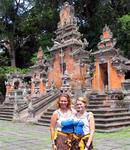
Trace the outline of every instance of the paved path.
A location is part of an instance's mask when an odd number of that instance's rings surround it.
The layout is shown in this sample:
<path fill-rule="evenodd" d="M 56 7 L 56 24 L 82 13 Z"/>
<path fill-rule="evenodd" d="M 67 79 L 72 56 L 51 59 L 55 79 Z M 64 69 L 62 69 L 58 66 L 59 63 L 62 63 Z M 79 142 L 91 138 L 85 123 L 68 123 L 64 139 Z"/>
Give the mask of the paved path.
<path fill-rule="evenodd" d="M 0 119 L 0 150 L 51 150 L 50 137 L 49 128 L 40 126 L 23 124 L 24 123 L 14 123 L 6 121 L 1 121 Z M 128 139 L 127 135 L 125 139 L 121 139 L 119 136 L 119 139 L 113 137 L 112 139 L 111 139 L 107 137 L 103 139 L 103 138 L 97 136 L 98 138 L 95 137 L 94 144 L 95 150 L 130 150 L 130 136 Z"/>

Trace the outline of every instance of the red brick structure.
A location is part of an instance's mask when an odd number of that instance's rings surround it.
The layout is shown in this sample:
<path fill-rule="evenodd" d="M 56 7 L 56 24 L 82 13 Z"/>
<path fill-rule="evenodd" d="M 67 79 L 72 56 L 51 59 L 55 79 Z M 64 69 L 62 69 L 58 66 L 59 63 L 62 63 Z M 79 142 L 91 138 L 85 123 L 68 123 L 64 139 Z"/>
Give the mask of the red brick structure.
<path fill-rule="evenodd" d="M 71 6 L 66 2 L 62 8 L 60 12 L 60 21 L 58 24 L 58 28 L 55 33 L 56 33 L 56 38 L 54 39 L 54 43 L 53 47 L 49 49 L 50 52 L 52 56 L 52 60 L 49 67 L 48 76 L 49 82 L 53 81 L 56 87 L 59 88 L 62 86 L 62 78 L 66 73 L 70 78 L 70 84 L 71 88 L 75 87 L 78 84 L 80 84 L 81 88 L 83 85 L 85 88 L 86 84 L 86 78 L 87 66 L 88 56 L 89 58 L 88 52 L 84 50 L 85 46 L 87 46 L 87 41 L 82 42 L 81 40 L 81 36 L 80 32 L 78 32 L 77 20 L 76 19 L 74 16 L 74 8 Z"/>
<path fill-rule="evenodd" d="M 46 88 L 47 71 L 47 66 L 45 58 L 44 60 L 43 57 L 44 56 L 42 48 L 40 47 L 37 54 L 37 61 L 35 65 L 30 68 L 32 68 L 32 72 L 31 85 L 31 94 L 35 96 L 41 94 L 45 92 Z"/>
<path fill-rule="evenodd" d="M 119 50 L 115 48 L 114 47 L 116 43 L 116 41 L 113 37 L 112 33 L 107 25 L 103 28 L 103 33 L 101 36 L 101 42 L 98 43 L 98 49 L 100 49 L 92 54 L 96 57 L 95 62 L 95 70 L 93 74 L 92 88 L 94 91 L 98 91 L 100 93 L 104 93 L 105 91 L 118 90 L 122 90 L 122 83 L 125 79 L 125 72 L 126 70 L 125 63 L 127 59 L 123 58 L 119 53 Z"/>

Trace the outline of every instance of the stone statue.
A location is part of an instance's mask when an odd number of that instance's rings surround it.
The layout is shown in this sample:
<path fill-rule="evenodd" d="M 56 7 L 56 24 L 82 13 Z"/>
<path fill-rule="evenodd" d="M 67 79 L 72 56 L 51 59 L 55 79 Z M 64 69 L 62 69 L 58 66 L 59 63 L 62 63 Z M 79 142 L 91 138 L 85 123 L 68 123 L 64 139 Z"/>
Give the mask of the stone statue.
<path fill-rule="evenodd" d="M 14 107 L 13 121 L 14 120 L 19 120 L 20 118 L 19 112 L 18 109 L 19 111 L 18 102 L 15 98 Z"/>
<path fill-rule="evenodd" d="M 60 26 L 63 27 L 64 25 L 69 24 L 73 21 L 74 17 L 74 9 L 71 5 L 70 6 L 68 2 L 65 2 L 60 12 Z"/>
<path fill-rule="evenodd" d="M 34 116 L 34 110 L 31 98 L 29 101 L 28 108 L 28 116 L 29 118 L 33 118 Z"/>
<path fill-rule="evenodd" d="M 37 59 L 38 63 L 42 63 L 43 56 L 43 52 L 41 47 L 40 46 L 37 54 Z"/>

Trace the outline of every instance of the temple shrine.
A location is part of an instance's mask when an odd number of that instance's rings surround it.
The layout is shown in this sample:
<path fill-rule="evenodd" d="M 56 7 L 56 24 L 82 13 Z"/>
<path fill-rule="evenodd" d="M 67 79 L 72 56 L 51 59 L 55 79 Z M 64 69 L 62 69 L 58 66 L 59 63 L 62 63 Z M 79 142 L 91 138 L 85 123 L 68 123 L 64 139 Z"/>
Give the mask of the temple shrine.
<path fill-rule="evenodd" d="M 92 54 L 95 58 L 95 70 L 93 74 L 92 89 L 97 91 L 101 93 L 104 93 L 105 91 L 109 92 L 110 91 L 122 90 L 122 83 L 125 79 L 125 73 L 129 71 L 130 68 L 125 66 L 128 61 L 129 60 L 120 55 L 120 51 L 114 47 L 116 43 L 116 39 L 113 38 L 113 34 L 112 33 L 107 25 L 105 25 L 105 27 L 103 29 L 103 33 L 100 38 L 101 40 L 102 41 L 98 43 L 98 51 L 92 53 Z"/>

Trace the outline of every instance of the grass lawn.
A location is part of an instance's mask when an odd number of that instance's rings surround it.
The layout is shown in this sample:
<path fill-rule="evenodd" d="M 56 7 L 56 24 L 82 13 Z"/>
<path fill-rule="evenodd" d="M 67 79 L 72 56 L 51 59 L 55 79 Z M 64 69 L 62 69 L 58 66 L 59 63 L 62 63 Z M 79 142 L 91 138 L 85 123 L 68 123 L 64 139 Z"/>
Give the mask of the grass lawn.
<path fill-rule="evenodd" d="M 110 133 L 95 133 L 95 137 L 98 139 L 103 138 L 122 138 L 122 139 L 126 138 L 130 138 L 130 127 L 126 127 L 118 131 Z"/>

